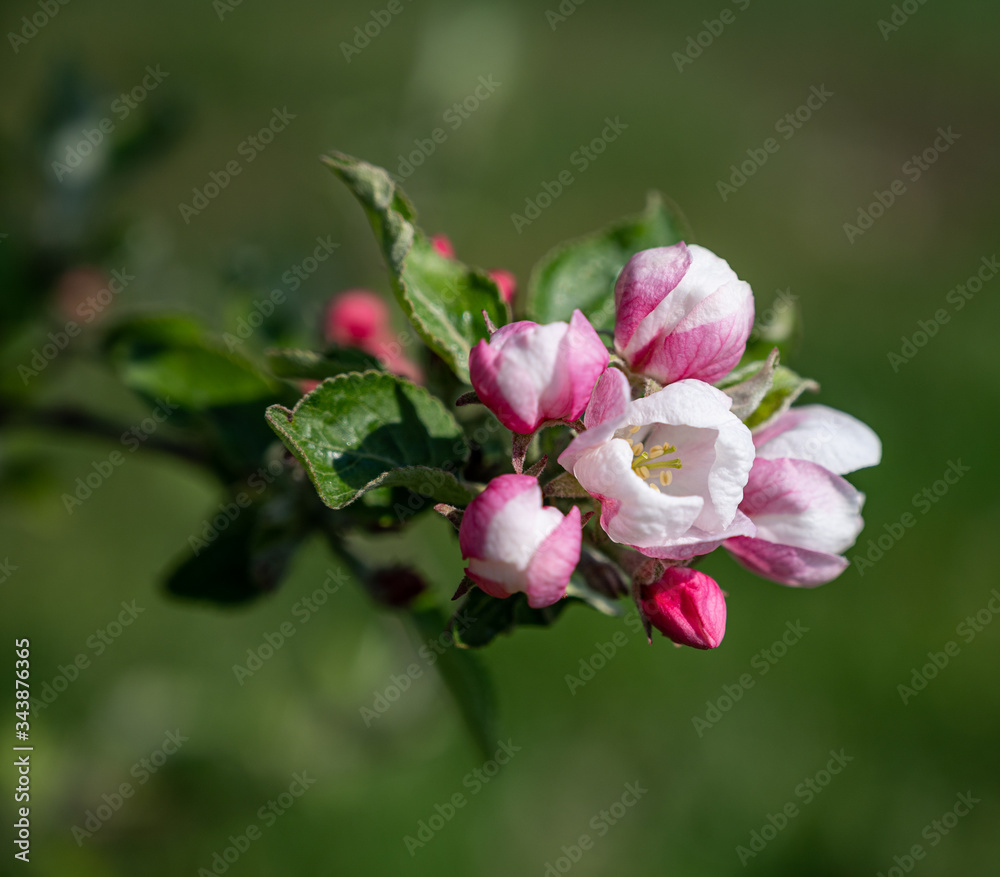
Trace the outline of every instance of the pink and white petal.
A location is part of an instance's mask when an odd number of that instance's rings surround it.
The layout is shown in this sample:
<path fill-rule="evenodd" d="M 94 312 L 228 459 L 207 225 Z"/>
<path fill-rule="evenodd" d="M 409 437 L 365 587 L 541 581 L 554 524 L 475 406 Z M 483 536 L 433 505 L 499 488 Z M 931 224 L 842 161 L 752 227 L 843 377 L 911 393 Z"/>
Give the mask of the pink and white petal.
<path fill-rule="evenodd" d="M 528 433 L 533 431 L 536 425 L 532 419 L 526 419 L 520 410 L 515 410 L 501 386 L 500 379 L 500 370 L 504 355 L 500 349 L 482 340 L 471 350 L 469 360 L 470 380 L 479 398 L 496 416 L 505 427 L 519 433 Z"/>
<path fill-rule="evenodd" d="M 567 584 L 579 560 L 582 540 L 580 508 L 574 505 L 569 512 L 539 546 L 528 566 L 525 574 L 528 603 L 533 609 L 549 606 L 565 596 Z"/>
<path fill-rule="evenodd" d="M 847 568 L 849 561 L 841 556 L 788 545 L 777 544 L 757 538 L 739 537 L 725 541 L 724 546 L 738 562 L 753 573 L 785 585 L 800 587 L 815 587 L 833 580 Z"/>
<path fill-rule="evenodd" d="M 863 526 L 860 513 L 865 497 L 845 480 L 817 464 L 793 459 L 766 460 L 758 459 L 753 466 L 741 509 L 752 518 L 757 527 L 757 537 L 770 542 L 838 555 L 853 545 Z"/>
<path fill-rule="evenodd" d="M 696 244 L 687 248 L 690 260 L 688 269 L 670 292 L 637 328 L 622 353 L 631 364 L 649 359 L 649 347 L 659 345 L 668 334 L 678 329 L 696 306 L 717 290 L 738 279 L 726 261 L 710 251 Z"/>
<path fill-rule="evenodd" d="M 749 285 L 740 281 L 736 281 L 717 290 L 699 303 L 689 312 L 673 331 L 652 343 L 632 360 L 632 366 L 635 370 L 651 376 L 663 383 L 670 383 L 687 378 L 693 378 L 708 382 L 717 381 L 729 373 L 742 357 L 753 323 L 753 299 Z"/>
<path fill-rule="evenodd" d="M 487 594 L 498 599 L 504 599 L 521 590 L 523 582 L 523 574 L 509 568 L 501 562 L 495 561 L 487 561 L 472 557 L 465 572 L 468 577 Z M 504 580 L 512 582 L 514 586 L 504 583 Z"/>
<path fill-rule="evenodd" d="M 626 351 L 644 348 L 657 333 L 654 326 L 644 327 L 639 339 L 635 337 L 644 320 L 665 301 L 671 291 L 681 282 L 691 265 L 691 256 L 684 241 L 674 245 L 642 251 L 632 256 L 618 277 L 615 287 L 616 320 L 615 325 L 615 347 L 627 358 Z M 676 308 L 676 314 L 664 315 L 664 319 L 673 320 L 668 328 L 672 328 L 683 316 L 683 308 Z"/>
<path fill-rule="evenodd" d="M 637 548 L 644 555 L 660 559 L 685 560 L 712 552 L 727 540 L 738 536 L 753 537 L 756 533 L 756 527 L 750 518 L 738 511 L 732 523 L 719 533 L 710 533 L 693 526 L 685 535 L 663 547 Z"/>
<path fill-rule="evenodd" d="M 624 439 L 613 439 L 582 456 L 573 468 L 574 475 L 589 493 L 599 499 L 612 499 L 613 503 L 602 502 L 601 525 L 615 542 L 631 545 L 656 546 L 679 537 L 689 530 L 703 507 L 704 501 L 700 496 L 671 496 L 653 489 L 633 472 L 631 465 L 634 458 L 631 446 Z"/>
<path fill-rule="evenodd" d="M 609 364 L 609 354 L 600 337 L 585 316 L 577 309 L 572 314 L 569 330 L 565 336 L 560 354 L 560 360 L 570 373 L 572 388 L 572 397 L 570 403 L 563 416 L 567 420 L 575 420 L 583 414 L 589 402 L 596 383 Z"/>
<path fill-rule="evenodd" d="M 818 464 L 838 475 L 877 465 L 881 460 L 882 449 L 880 440 L 874 431 L 864 423 L 850 415 L 824 405 L 814 404 L 790 409 L 754 435 L 758 456 L 766 459 L 789 458 L 805 460 Z"/>
<path fill-rule="evenodd" d="M 588 407 L 584 416 L 584 425 L 589 430 L 609 420 L 618 420 L 626 414 L 630 400 L 630 389 L 627 377 L 619 368 L 609 367 L 603 371 L 593 389 Z"/>
<path fill-rule="evenodd" d="M 488 556 L 486 549 L 492 523 L 508 503 L 525 493 L 538 491 L 538 506 L 542 505 L 540 491 L 537 479 L 524 475 L 507 474 L 494 478 L 483 492 L 473 499 L 465 511 L 459 533 L 460 550 L 463 558 Z"/>

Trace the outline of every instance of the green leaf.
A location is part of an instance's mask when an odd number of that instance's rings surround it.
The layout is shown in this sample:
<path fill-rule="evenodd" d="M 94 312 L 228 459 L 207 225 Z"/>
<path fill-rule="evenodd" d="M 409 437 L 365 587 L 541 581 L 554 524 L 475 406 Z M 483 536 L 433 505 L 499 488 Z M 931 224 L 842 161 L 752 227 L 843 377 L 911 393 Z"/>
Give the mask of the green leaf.
<path fill-rule="evenodd" d="M 814 381 L 800 376 L 792 370 L 780 365 L 774 370 L 773 381 L 770 388 L 755 411 L 743 420 L 750 429 L 759 428 L 786 411 L 804 391 L 818 392 L 820 386 Z"/>
<path fill-rule="evenodd" d="M 136 318 L 117 326 L 107 336 L 104 343 L 112 363 L 124 383 L 132 389 L 151 398 L 168 398 L 186 409 L 203 410 L 211 407 L 275 398 L 277 388 L 260 374 L 249 361 L 228 352 L 205 333 L 198 323 L 186 317 Z"/>
<path fill-rule="evenodd" d="M 485 273 L 439 254 L 415 223 L 415 209 L 386 170 L 337 152 L 322 159 L 349 188 L 365 210 L 387 263 L 394 292 L 401 307 L 427 345 L 442 358 L 462 381 L 469 383 L 468 358 L 471 348 L 480 340 L 489 338 L 481 312 L 485 310 L 495 325 L 500 326 L 509 321 L 509 312 L 496 285 Z"/>
<path fill-rule="evenodd" d="M 369 371 L 330 378 L 300 400 L 293 410 L 276 405 L 266 409 L 267 422 L 304 466 L 324 503 L 334 509 L 343 507 L 374 487 L 401 486 L 443 502 L 465 506 L 474 495 L 452 474 L 460 470 L 470 454 L 462 430 L 441 402 L 423 389 L 391 374 Z"/>
<path fill-rule="evenodd" d="M 568 321 L 574 309 L 579 308 L 597 329 L 613 329 L 615 316 L 613 294 L 616 278 L 631 256 L 642 250 L 675 244 L 681 240 L 690 241 L 690 232 L 686 222 L 674 205 L 666 203 L 660 193 L 650 192 L 644 212 L 624 218 L 601 231 L 563 244 L 549 252 L 534 268 L 529 282 L 527 309 L 528 317 L 539 322 Z"/>
<path fill-rule="evenodd" d="M 494 686 L 484 664 L 479 655 L 460 648 L 448 648 L 439 653 L 435 665 L 455 701 L 470 732 L 485 759 L 495 750 L 497 737 L 497 710 Z M 422 640 L 438 640 L 446 626 L 447 620 L 440 610 L 417 610 L 411 614 Z"/>
<path fill-rule="evenodd" d="M 724 392 L 732 398 L 731 411 L 735 416 L 744 421 L 754 413 L 773 386 L 774 376 L 779 357 L 778 349 L 774 348 L 766 361 L 753 363 L 741 369 L 734 370 L 724 381 Z"/>
<path fill-rule="evenodd" d="M 298 349 L 269 349 L 265 353 L 269 367 L 275 376 L 288 379 L 321 380 L 347 372 L 368 370 L 381 368 L 377 358 L 356 348 L 343 348 L 332 345 L 321 353 Z"/>
<path fill-rule="evenodd" d="M 551 626 L 572 600 L 564 599 L 550 606 L 535 610 L 529 606 L 525 594 L 518 593 L 504 599 L 494 598 L 478 588 L 473 588 L 452 620 L 452 629 L 456 644 L 463 648 L 480 648 L 486 646 L 501 634 L 510 634 L 517 626 Z"/>

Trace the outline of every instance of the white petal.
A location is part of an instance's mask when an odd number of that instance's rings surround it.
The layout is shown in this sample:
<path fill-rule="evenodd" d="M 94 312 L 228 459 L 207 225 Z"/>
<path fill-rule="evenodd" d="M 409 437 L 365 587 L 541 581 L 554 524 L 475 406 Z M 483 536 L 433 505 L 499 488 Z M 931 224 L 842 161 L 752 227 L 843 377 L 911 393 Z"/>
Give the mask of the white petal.
<path fill-rule="evenodd" d="M 650 487 L 631 468 L 633 457 L 631 446 L 624 439 L 614 439 L 588 452 L 576 463 L 573 472 L 585 489 L 602 501 L 603 511 L 602 518 L 609 536 L 617 542 L 638 546 L 661 545 L 686 533 L 697 518 L 705 502 L 700 496 L 677 496 L 659 492 Z"/>
<path fill-rule="evenodd" d="M 842 475 L 878 464 L 881 459 L 881 442 L 873 430 L 864 423 L 848 414 L 822 405 L 817 404 L 792 408 L 754 436 L 758 456 L 765 459 L 792 458 L 815 463 L 838 475 Z"/>

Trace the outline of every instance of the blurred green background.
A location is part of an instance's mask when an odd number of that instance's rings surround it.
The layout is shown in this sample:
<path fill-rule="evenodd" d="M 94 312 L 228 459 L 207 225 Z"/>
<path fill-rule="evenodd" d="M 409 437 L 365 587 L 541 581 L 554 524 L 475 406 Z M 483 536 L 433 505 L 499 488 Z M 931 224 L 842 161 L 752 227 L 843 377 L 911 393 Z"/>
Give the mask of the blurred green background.
<path fill-rule="evenodd" d="M 181 462 L 137 451 L 72 515 L 59 497 L 117 444 L 7 429 L 0 455 L 31 455 L 45 467 L 44 481 L 8 478 L 0 505 L 0 558 L 14 568 L 0 586 L 4 640 L 30 636 L 36 690 L 83 652 L 92 662 L 33 722 L 32 865 L 14 863 L 8 843 L 0 871 L 62 876 L 198 874 L 253 824 L 262 832 L 228 869 L 234 874 L 539 874 L 552 866 L 576 874 L 886 875 L 920 843 L 926 856 L 910 864 L 919 875 L 994 874 L 997 860 L 1000 624 L 984 623 L 969 643 L 955 629 L 989 604 L 1000 564 L 997 448 L 997 280 L 988 281 L 959 312 L 946 296 L 997 252 L 998 6 L 981 2 L 926 2 L 885 39 L 877 23 L 894 15 L 891 3 L 608 3 L 558 4 L 402 2 L 378 35 L 348 59 L 342 48 L 384 3 L 79 3 L 68 3 L 26 43 L 0 49 L 4 248 L 29 235 L 100 249 L 87 235 L 115 230 L 100 267 L 136 273 L 114 304 L 115 315 L 151 308 L 197 309 L 225 332 L 326 234 L 341 246 L 304 284 L 288 323 L 318 337 L 319 311 L 330 294 L 356 285 L 389 291 L 379 254 L 360 209 L 316 157 L 336 148 L 397 171 L 400 157 L 439 126 L 448 136 L 404 184 L 429 232 L 446 231 L 466 262 L 514 270 L 524 288 L 532 264 L 553 245 L 641 208 L 648 188 L 663 190 L 685 211 L 697 241 L 722 255 L 754 288 L 760 312 L 781 289 L 799 298 L 807 334 L 793 366 L 822 383 L 821 401 L 861 417 L 884 438 L 884 464 L 851 478 L 867 495 L 866 528 L 852 557 L 883 535 L 884 557 L 814 592 L 790 590 L 750 577 L 720 553 L 704 564 L 729 594 L 728 636 L 715 653 L 675 649 L 658 637 L 651 648 L 626 623 L 573 607 L 552 630 L 523 629 L 483 653 L 498 683 L 503 739 L 520 748 L 506 767 L 480 789 L 464 779 L 482 763 L 431 669 L 368 728 L 360 712 L 419 656 L 404 626 L 350 586 L 340 590 L 242 686 L 232 672 L 336 566 L 323 543 L 310 543 L 281 591 L 237 612 L 180 603 L 163 595 L 158 582 L 221 498 L 215 485 Z M 142 82 L 147 64 L 169 73 L 136 112 L 159 120 L 150 153 L 100 199 L 69 198 L 91 164 L 56 182 L 51 164 L 119 94 Z M 37 379 L 45 392 L 135 424 L 149 413 L 101 368 L 82 359 Z M 381 554 L 417 552 L 433 588 L 448 596 L 462 573 L 457 545 L 444 521 L 423 519 L 405 536 L 382 542 Z M 185 223 L 178 210 L 279 108 L 296 117 L 201 214 Z M 567 168 L 576 179 L 529 227 L 516 232 L 510 216 Z M 58 94 L 85 94 L 97 112 L 57 136 L 44 122 Z M 781 148 L 725 201 L 716 183 L 773 136 Z M 565 678 L 621 630 L 628 642 L 585 686 L 571 693 Z M 78 843 L 71 831 L 128 780 L 136 791 L 92 837 Z M 907 191 L 852 243 L 843 228 L 898 178 Z M 905 705 L 897 688 L 953 639 L 961 651 Z M 941 307 L 951 317 L 910 361 L 894 370 L 888 359 Z M 833 94 L 787 141 L 774 126 L 816 87 Z M 607 116 L 628 126 L 583 173 L 570 155 L 601 133 Z M 915 181 L 901 167 L 950 126 L 959 138 Z M 131 768 L 158 750 L 169 730 L 190 738 L 141 786 Z M 123 600 L 145 610 L 99 656 L 87 640 L 116 620 Z M 468 801 L 412 856 L 405 842 L 459 793 Z M 501 84 L 454 130 L 443 115 L 475 90 L 481 75 Z M 304 771 L 317 782 L 276 820 L 257 815 Z M 693 726 L 747 672 L 755 684 L 710 729 Z M 733 17 L 683 71 L 674 59 L 726 7 Z M 763 676 L 760 654 L 797 621 L 809 631 Z M 800 785 L 826 768 L 832 749 L 853 759 L 809 802 Z M 969 792 L 981 802 L 942 834 L 924 830 Z M 918 501 L 953 461 L 970 471 L 932 504 Z M 612 826 L 600 817 L 635 782 L 648 791 Z M 39 5 L 5 3 L 2 30 L 19 34 Z M 744 866 L 737 849 L 763 830 L 770 839 Z M 790 801 L 798 811 L 780 830 L 763 829 Z M 907 511 L 917 522 L 897 542 L 886 535 Z M 111 139 L 125 150 L 130 126 L 123 120 Z M 593 843 L 575 862 L 572 848 L 586 833 Z"/>

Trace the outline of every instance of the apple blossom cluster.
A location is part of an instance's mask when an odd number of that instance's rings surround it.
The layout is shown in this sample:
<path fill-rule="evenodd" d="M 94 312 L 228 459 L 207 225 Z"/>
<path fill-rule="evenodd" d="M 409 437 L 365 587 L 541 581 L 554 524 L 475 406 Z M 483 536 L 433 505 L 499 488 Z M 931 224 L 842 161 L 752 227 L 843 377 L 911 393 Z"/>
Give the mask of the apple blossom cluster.
<path fill-rule="evenodd" d="M 793 398 L 779 399 L 764 419 L 752 416 L 767 399 L 777 354 L 745 378 L 738 369 L 755 321 L 752 290 L 723 259 L 703 247 L 681 243 L 636 252 L 618 276 L 614 291 L 615 320 L 612 352 L 579 309 L 567 323 L 509 322 L 472 348 L 468 364 L 475 395 L 513 435 L 515 473 L 494 477 L 460 514 L 459 541 L 469 580 L 496 599 L 523 592 L 531 608 L 547 607 L 565 598 L 585 542 L 630 574 L 632 595 L 645 623 L 678 644 L 707 649 L 719 646 L 726 626 L 726 596 L 716 581 L 693 567 L 702 557 L 721 547 L 752 573 L 788 586 L 813 587 L 833 580 L 849 565 L 843 555 L 861 532 L 863 495 L 842 476 L 880 462 L 881 444 L 873 430 L 849 415 L 818 404 L 789 407 Z M 538 429 L 558 425 L 570 427 L 573 437 L 557 456 L 564 473 L 542 484 L 546 457 L 524 470 L 525 456 Z"/>

